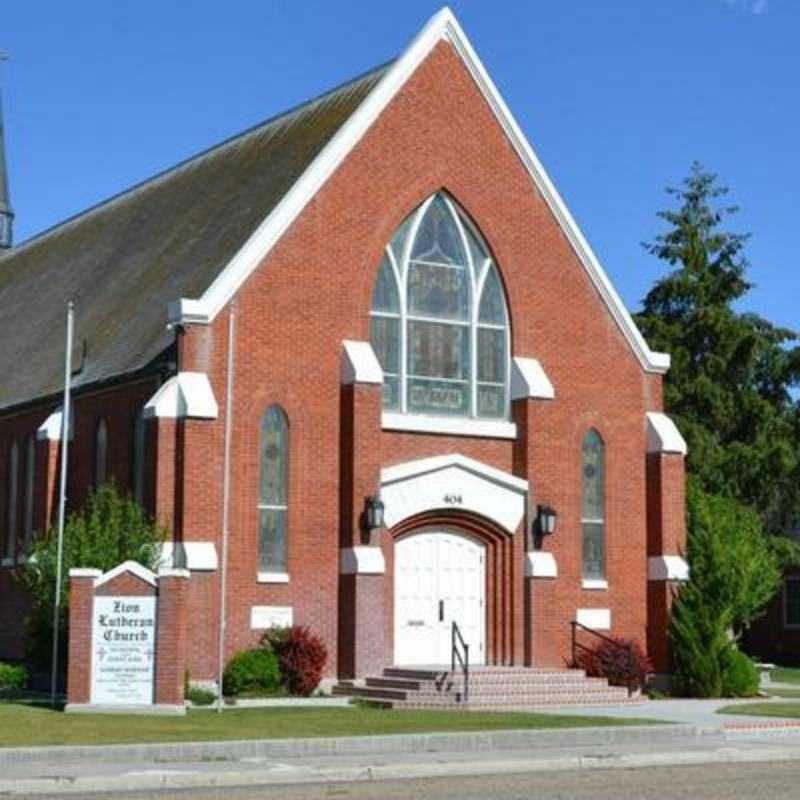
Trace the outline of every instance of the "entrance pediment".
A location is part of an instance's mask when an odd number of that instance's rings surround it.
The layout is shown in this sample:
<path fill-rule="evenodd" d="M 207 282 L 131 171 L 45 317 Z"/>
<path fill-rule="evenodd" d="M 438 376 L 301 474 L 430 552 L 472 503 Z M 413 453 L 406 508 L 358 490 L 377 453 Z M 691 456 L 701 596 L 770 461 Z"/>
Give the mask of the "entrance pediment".
<path fill-rule="evenodd" d="M 381 497 L 385 505 L 385 519 L 388 527 L 392 527 L 408 518 L 425 512 L 437 510 L 456 510 L 472 512 L 490 519 L 511 534 L 515 532 L 524 518 L 528 484 L 526 480 L 459 454 L 452 454 L 407 462 L 386 468 L 381 471 Z"/>

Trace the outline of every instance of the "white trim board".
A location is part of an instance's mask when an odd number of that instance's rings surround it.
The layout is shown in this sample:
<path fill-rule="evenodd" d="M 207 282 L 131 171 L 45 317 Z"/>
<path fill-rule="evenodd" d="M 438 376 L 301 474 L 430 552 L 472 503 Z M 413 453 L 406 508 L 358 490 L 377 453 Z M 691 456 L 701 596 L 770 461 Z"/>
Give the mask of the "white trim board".
<path fill-rule="evenodd" d="M 665 373 L 670 365 L 670 355 L 651 351 L 523 133 L 450 9 L 445 7 L 433 16 L 351 116 L 326 145 L 283 198 L 258 227 L 199 299 L 182 298 L 169 305 L 170 322 L 183 324 L 212 322 L 270 251 L 288 228 L 362 138 L 420 65 L 441 40 L 449 41 L 464 63 L 539 191 L 543 196 L 605 304 L 646 372 Z"/>

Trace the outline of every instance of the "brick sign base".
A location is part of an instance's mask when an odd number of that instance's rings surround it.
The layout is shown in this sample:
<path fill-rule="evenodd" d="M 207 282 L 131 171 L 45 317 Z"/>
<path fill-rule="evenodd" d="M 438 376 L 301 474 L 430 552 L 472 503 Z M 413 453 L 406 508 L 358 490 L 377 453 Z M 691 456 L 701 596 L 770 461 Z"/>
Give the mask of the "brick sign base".
<path fill-rule="evenodd" d="M 95 569 L 75 569 L 70 571 L 70 636 L 66 712 L 165 713 L 185 713 L 184 692 L 184 673 L 186 665 L 186 600 L 190 576 L 187 570 L 167 569 L 154 573 L 135 562 L 126 562 L 104 574 Z"/>

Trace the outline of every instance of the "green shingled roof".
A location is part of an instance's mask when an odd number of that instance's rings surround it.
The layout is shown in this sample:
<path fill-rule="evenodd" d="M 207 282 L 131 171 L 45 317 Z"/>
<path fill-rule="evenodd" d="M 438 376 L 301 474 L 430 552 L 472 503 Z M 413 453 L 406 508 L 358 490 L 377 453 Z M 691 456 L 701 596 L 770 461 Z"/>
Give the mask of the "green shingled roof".
<path fill-rule="evenodd" d="M 301 106 L 268 121 L 0 255 L 0 410 L 59 392 L 63 378 L 65 302 L 70 299 L 76 303 L 76 352 L 87 342 L 87 357 L 74 385 L 81 387 L 143 370 L 168 354 L 175 335 L 167 328 L 167 304 L 182 297 L 199 298 L 222 269 L 299 178 L 330 139 L 352 115 L 386 71 L 386 65 Z"/>

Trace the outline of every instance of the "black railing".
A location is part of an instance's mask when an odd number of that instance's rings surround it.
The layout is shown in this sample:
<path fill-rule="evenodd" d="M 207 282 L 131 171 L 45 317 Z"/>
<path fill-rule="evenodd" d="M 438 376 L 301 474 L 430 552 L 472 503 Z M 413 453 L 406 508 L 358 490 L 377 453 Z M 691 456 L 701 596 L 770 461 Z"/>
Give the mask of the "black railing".
<path fill-rule="evenodd" d="M 626 645 L 608 636 L 602 634 L 574 620 L 570 622 L 572 634 L 571 639 L 571 651 L 572 661 L 571 666 L 574 668 L 578 666 L 578 655 L 579 651 L 590 653 L 594 651 L 590 648 L 578 641 L 577 636 L 578 629 L 579 629 L 602 641 L 607 643 L 619 650 L 626 650 Z M 627 686 L 629 693 L 633 692 L 632 686 Z"/>
<path fill-rule="evenodd" d="M 468 704 L 469 696 L 469 646 L 465 641 L 456 622 L 452 621 L 451 646 L 451 672 L 454 673 L 456 668 L 457 660 L 463 672 L 463 702 Z"/>

